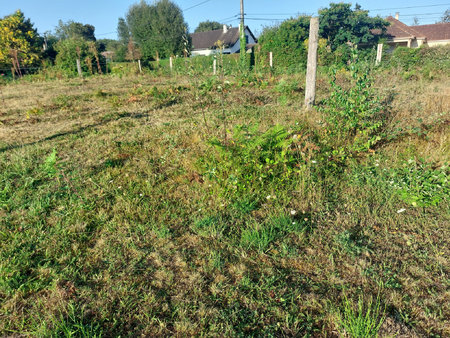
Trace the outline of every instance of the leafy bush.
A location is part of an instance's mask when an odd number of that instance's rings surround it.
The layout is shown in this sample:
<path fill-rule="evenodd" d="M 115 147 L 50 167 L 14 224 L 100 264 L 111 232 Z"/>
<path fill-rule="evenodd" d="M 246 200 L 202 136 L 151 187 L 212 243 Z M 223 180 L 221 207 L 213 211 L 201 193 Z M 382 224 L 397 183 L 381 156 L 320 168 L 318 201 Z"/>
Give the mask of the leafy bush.
<path fill-rule="evenodd" d="M 257 191 L 269 191 L 289 182 L 293 176 L 317 148 L 314 143 L 310 141 L 310 135 L 304 132 L 302 137 L 293 132 L 279 125 L 277 125 L 262 133 L 258 131 L 257 126 L 250 127 L 244 126 L 239 126 L 235 128 L 232 140 L 222 142 L 216 139 L 211 142 L 218 151 L 218 158 L 209 161 L 207 165 L 207 174 L 212 178 L 218 181 L 224 195 L 240 196 Z"/>
<path fill-rule="evenodd" d="M 57 66 L 71 75 L 77 75 L 77 69 L 76 60 L 80 59 L 82 69 L 83 73 L 90 74 L 104 72 L 106 63 L 104 57 L 100 54 L 99 54 L 95 43 L 86 41 L 80 38 L 70 38 L 72 39 L 61 40 L 56 44 L 55 48 L 58 53 L 55 62 Z M 100 64 L 100 70 L 98 67 Z"/>
<path fill-rule="evenodd" d="M 292 72 L 305 69 L 307 52 L 305 47 L 304 42 L 308 37 L 309 33 L 309 24 L 310 18 L 306 16 L 301 16 L 297 18 L 292 18 L 283 22 L 278 26 L 266 28 L 261 35 L 259 39 L 259 43 L 261 46 L 261 53 L 259 59 L 262 63 L 268 64 L 268 53 L 273 52 L 276 59 L 275 66 L 277 68 L 283 69 L 283 72 L 293 73 Z"/>
<path fill-rule="evenodd" d="M 352 80 L 349 89 L 337 84 L 336 77 L 336 68 L 332 68 L 331 83 L 332 91 L 330 97 L 324 100 L 319 107 L 326 125 L 327 137 L 325 141 L 331 149 L 332 155 L 347 156 L 354 152 L 360 152 L 367 151 L 381 139 L 379 132 L 383 124 L 383 119 L 382 112 L 383 108 L 381 100 L 374 92 L 372 88 L 373 79 L 369 76 L 368 70 L 364 69 L 362 64 L 357 61 L 356 51 L 353 55 L 353 61 L 350 67 L 350 72 Z"/>

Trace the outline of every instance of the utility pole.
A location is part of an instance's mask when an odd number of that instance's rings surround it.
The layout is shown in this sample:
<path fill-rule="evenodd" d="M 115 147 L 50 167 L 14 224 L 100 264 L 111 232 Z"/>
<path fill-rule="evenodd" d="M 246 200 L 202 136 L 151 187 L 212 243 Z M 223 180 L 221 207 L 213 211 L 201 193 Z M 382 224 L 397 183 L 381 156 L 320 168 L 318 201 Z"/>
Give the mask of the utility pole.
<path fill-rule="evenodd" d="M 241 65 L 244 67 L 246 59 L 246 41 L 245 36 L 244 15 L 244 0 L 240 0 L 240 53 Z"/>

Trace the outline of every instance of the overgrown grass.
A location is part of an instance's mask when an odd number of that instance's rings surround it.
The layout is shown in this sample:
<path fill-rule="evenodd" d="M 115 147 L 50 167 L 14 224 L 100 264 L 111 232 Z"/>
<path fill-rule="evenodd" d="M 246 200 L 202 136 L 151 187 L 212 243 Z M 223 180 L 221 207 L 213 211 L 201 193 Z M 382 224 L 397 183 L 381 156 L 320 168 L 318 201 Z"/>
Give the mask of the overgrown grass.
<path fill-rule="evenodd" d="M 19 82 L 2 86 L 0 124 L 0 334 L 40 336 L 162 336 L 329 336 L 341 331 L 350 334 L 353 328 L 372 335 L 449 336 L 447 292 L 449 270 L 448 111 L 448 77 L 411 83 L 377 69 L 372 87 L 385 114 L 382 128 L 372 128 L 369 136 L 381 138 L 365 147 L 351 148 L 354 137 L 338 139 L 345 156 L 332 152 L 337 149 L 322 112 L 303 110 L 299 77 L 229 76 L 223 80 L 205 77 L 104 76 L 95 78 L 47 81 L 39 83 Z M 319 75 L 318 98 L 326 98 L 331 90 L 326 74 Z M 344 71 L 336 74 L 336 82 L 344 96 L 350 83 L 350 74 Z M 356 303 L 341 301 L 349 294 Z"/>

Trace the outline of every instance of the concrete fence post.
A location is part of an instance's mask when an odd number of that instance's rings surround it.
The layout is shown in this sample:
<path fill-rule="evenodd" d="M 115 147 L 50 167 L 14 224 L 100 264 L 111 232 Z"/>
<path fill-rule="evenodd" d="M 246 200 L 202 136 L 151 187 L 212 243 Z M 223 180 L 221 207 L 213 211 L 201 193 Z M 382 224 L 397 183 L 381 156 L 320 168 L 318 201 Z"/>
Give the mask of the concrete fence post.
<path fill-rule="evenodd" d="M 317 68 L 317 57 L 318 41 L 319 21 L 319 17 L 312 17 L 310 21 L 309 43 L 308 48 L 307 73 L 306 78 L 305 105 L 310 108 L 314 105 L 315 101 L 316 84 Z"/>
<path fill-rule="evenodd" d="M 80 59 L 76 59 L 77 70 L 78 72 L 79 77 L 82 77 L 82 74 L 81 63 Z"/>
<path fill-rule="evenodd" d="M 384 44 L 378 44 L 377 49 L 376 65 L 380 64 L 382 59 L 383 45 Z"/>

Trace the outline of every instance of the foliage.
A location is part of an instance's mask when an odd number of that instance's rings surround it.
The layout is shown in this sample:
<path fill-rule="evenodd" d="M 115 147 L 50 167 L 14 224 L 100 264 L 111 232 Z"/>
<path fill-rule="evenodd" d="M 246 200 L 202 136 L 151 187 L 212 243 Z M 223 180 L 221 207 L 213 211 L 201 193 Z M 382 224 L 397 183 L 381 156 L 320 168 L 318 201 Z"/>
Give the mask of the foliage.
<path fill-rule="evenodd" d="M 95 34 L 95 26 L 88 24 L 84 24 L 77 22 L 71 21 L 71 20 L 64 23 L 62 20 L 59 20 L 58 26 L 56 28 L 56 34 L 57 38 L 61 40 L 68 39 L 83 39 L 87 41 L 96 41 Z"/>
<path fill-rule="evenodd" d="M 95 42 L 89 42 L 80 38 L 72 38 L 68 39 L 62 40 L 56 44 L 55 48 L 58 53 L 55 62 L 57 67 L 65 71 L 72 76 L 77 74 L 76 60 L 80 58 L 83 72 L 90 74 L 103 72 L 105 68 L 105 61 L 103 56 L 99 54 Z"/>
<path fill-rule="evenodd" d="M 390 169 L 387 173 L 386 179 L 404 201 L 414 206 L 421 207 L 437 206 L 444 201 L 450 199 L 450 190 L 448 178 L 449 170 L 447 165 L 434 169 L 428 164 L 417 163 L 416 161 L 410 160 L 401 167 L 397 169 Z"/>
<path fill-rule="evenodd" d="M 338 321 L 343 335 L 347 334 L 349 336 L 353 338 L 366 338 L 377 337 L 382 324 L 383 324 L 385 317 L 384 311 L 382 308 L 380 300 L 378 296 L 374 304 L 371 298 L 365 306 L 363 297 L 359 297 L 357 310 L 355 310 L 353 305 L 345 295 L 343 303 L 343 308 L 339 314 L 339 319 Z"/>
<path fill-rule="evenodd" d="M 285 21 L 278 26 L 272 27 L 266 27 L 262 33 L 258 41 L 261 47 L 261 54 L 266 55 L 273 51 L 276 59 L 275 66 L 286 69 L 304 69 L 306 66 L 306 58 L 307 54 L 304 42 L 308 37 L 309 33 L 309 23 L 310 17 L 305 16 L 301 16 L 295 19 L 293 18 Z M 267 62 L 267 55 L 262 61 Z"/>
<path fill-rule="evenodd" d="M 52 178 L 50 177 L 54 177 L 57 172 L 56 164 L 57 160 L 57 153 L 56 149 L 53 149 L 52 153 L 47 156 L 44 161 L 43 170 L 44 171 L 46 176 Z"/>
<path fill-rule="evenodd" d="M 172 55 L 180 54 L 189 49 L 188 27 L 184 20 L 181 9 L 174 3 L 169 0 L 159 0 L 150 6 L 145 1 L 132 5 L 126 16 L 126 23 L 133 39 L 138 45 L 142 52 L 144 58 L 148 60 L 156 59 L 158 53 L 160 58 L 166 58 Z M 119 24 L 123 25 L 123 21 L 119 21 Z"/>
<path fill-rule="evenodd" d="M 338 84 L 336 77 L 337 72 L 335 68 L 332 69 L 331 78 L 330 82 L 332 90 L 329 98 L 325 99 L 322 104 L 318 108 L 323 115 L 326 125 L 328 141 L 326 141 L 332 150 L 331 156 L 346 156 L 353 152 L 358 152 L 367 151 L 381 139 L 379 132 L 383 124 L 381 114 L 383 110 L 381 99 L 376 96 L 372 88 L 373 81 L 368 72 L 358 60 L 355 50 L 353 56 L 353 61 L 350 67 L 351 83 L 348 89 Z"/>
<path fill-rule="evenodd" d="M 20 71 L 18 68 L 24 65 L 33 65 L 39 58 L 39 49 L 38 45 L 40 41 L 36 31 L 29 19 L 25 19 L 24 14 L 20 11 L 14 12 L 14 14 L 7 16 L 0 20 L 0 66 L 13 66 L 13 67 L 19 75 Z"/>
<path fill-rule="evenodd" d="M 450 9 L 448 9 L 444 12 L 444 16 L 443 14 L 441 21 L 442 23 L 446 23 L 450 22 Z"/>
<path fill-rule="evenodd" d="M 220 23 L 216 21 L 212 21 L 206 20 L 208 21 L 203 21 L 199 23 L 198 27 L 196 28 L 194 32 L 196 33 L 201 32 L 205 32 L 214 30 L 218 30 L 223 28 L 223 25 Z"/>
<path fill-rule="evenodd" d="M 253 193 L 258 190 L 259 198 L 266 198 L 260 194 L 266 191 L 276 190 L 280 186 L 287 183 L 316 148 L 313 143 L 309 142 L 307 133 L 303 138 L 279 125 L 273 127 L 262 133 L 258 131 L 257 126 L 250 127 L 242 125 L 234 129 L 233 137 L 230 141 L 222 142 L 216 139 L 210 143 L 215 146 L 219 154 L 218 162 L 213 162 L 208 165 L 207 174 L 218 182 L 225 196 L 239 196 Z"/>
<path fill-rule="evenodd" d="M 324 8 L 319 10 L 320 36 L 327 39 L 333 51 L 340 46 L 349 42 L 353 44 L 375 44 L 384 34 L 388 25 L 388 22 L 379 17 L 368 17 L 368 11 L 362 9 L 357 5 L 353 11 L 350 3 L 330 3 L 329 8 Z M 379 30 L 379 34 L 374 34 L 373 30 Z"/>
<path fill-rule="evenodd" d="M 130 37 L 130 31 L 128 26 L 127 23 L 124 18 L 119 18 L 118 23 L 117 29 L 118 37 L 120 42 L 125 45 L 128 44 Z"/>
<path fill-rule="evenodd" d="M 437 46 L 432 48 L 424 46 L 420 48 L 397 47 L 389 57 L 389 61 L 386 66 L 396 67 L 406 71 L 413 69 L 417 70 L 424 67 L 428 66 L 428 65 L 439 71 L 446 71 L 450 66 L 450 46 Z"/>

